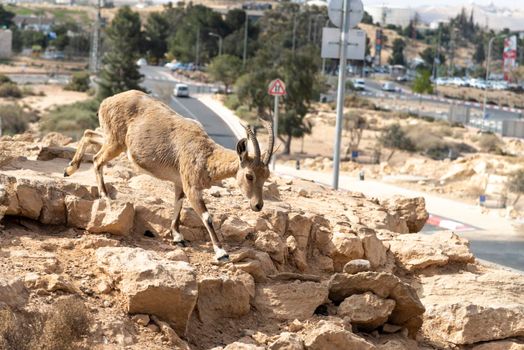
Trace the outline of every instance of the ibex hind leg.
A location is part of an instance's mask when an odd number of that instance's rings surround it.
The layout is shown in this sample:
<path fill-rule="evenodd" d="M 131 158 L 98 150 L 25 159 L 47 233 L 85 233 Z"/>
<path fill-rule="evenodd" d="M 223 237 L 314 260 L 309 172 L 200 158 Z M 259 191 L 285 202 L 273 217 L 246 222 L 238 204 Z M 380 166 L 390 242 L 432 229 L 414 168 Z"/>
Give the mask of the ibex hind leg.
<path fill-rule="evenodd" d="M 187 245 L 188 241 L 185 240 L 179 229 L 180 223 L 180 216 L 183 203 L 185 195 L 183 191 L 179 187 L 175 187 L 175 198 L 174 217 L 171 226 L 171 230 L 174 244 L 184 247 Z"/>
<path fill-rule="evenodd" d="M 98 188 L 100 197 L 108 198 L 107 190 L 104 182 L 103 175 L 103 166 L 108 162 L 116 157 L 123 152 L 123 147 L 117 144 L 105 143 L 100 150 L 95 156 L 93 162 L 97 183 Z"/>
<path fill-rule="evenodd" d="M 85 130 L 82 138 L 79 143 L 78 147 L 73 158 L 69 164 L 64 170 L 64 177 L 70 176 L 77 171 L 87 148 L 90 144 L 94 144 L 102 146 L 104 143 L 104 137 L 101 133 L 91 130 Z"/>

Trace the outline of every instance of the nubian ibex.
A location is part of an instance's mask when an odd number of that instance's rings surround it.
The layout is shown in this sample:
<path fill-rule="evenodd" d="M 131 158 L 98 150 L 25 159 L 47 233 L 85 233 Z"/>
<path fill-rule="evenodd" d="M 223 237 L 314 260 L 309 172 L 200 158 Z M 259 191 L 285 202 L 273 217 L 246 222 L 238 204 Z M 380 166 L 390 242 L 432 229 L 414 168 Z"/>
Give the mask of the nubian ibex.
<path fill-rule="evenodd" d="M 174 243 L 185 245 L 184 236 L 179 232 L 180 216 L 184 197 L 188 198 L 190 204 L 202 220 L 210 236 L 214 249 L 216 261 L 228 260 L 228 254 L 223 248 L 213 228 L 212 219 L 203 200 L 203 190 L 211 187 L 214 182 L 234 176 L 243 194 L 250 200 L 250 206 L 253 211 L 260 211 L 263 206 L 263 186 L 270 173 L 268 167 L 273 151 L 274 142 L 272 122 L 260 118 L 269 133 L 268 148 L 262 156 L 258 141 L 250 127 L 244 126 L 248 138 L 240 139 L 236 146 L 236 152 L 222 147 L 213 141 L 198 122 L 182 117 L 162 102 L 140 91 L 132 90 L 107 98 L 101 103 L 98 113 L 102 133 L 90 130 L 85 131 L 74 157 L 64 171 L 64 176 L 70 176 L 78 169 L 87 146 L 92 143 L 100 145 L 101 149 L 94 157 L 93 163 L 100 196 L 108 198 L 103 178 L 103 165 L 125 151 L 129 160 L 139 168 L 160 179 L 171 181 L 175 184 L 175 212 L 171 227 Z M 248 139 L 253 143 L 254 157 L 248 156 Z"/>

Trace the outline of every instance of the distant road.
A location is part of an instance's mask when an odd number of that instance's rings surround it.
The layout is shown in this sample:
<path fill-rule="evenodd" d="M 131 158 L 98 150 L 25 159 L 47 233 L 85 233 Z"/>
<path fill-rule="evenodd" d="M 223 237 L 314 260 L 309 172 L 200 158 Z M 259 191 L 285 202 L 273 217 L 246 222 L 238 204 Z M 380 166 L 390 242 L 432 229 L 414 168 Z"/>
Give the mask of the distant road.
<path fill-rule="evenodd" d="M 169 69 L 163 67 L 145 66 L 140 69 L 145 78 L 143 85 L 157 97 L 163 100 L 178 113 L 187 118 L 198 120 L 204 127 L 213 140 L 224 147 L 235 150 L 237 139 L 234 134 L 225 122 L 215 113 L 197 99 L 192 97 L 186 98 L 176 97 L 172 95 L 172 91 L 176 83 L 181 82 L 173 77 Z M 190 84 L 190 94 L 204 88 L 203 84 Z"/>

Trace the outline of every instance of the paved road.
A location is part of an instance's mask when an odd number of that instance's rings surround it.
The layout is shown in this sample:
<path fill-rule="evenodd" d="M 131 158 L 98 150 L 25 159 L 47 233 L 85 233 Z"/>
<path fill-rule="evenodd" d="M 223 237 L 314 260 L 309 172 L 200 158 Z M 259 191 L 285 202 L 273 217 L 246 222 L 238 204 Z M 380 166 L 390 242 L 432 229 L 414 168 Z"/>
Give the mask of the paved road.
<path fill-rule="evenodd" d="M 394 195 L 417 196 L 425 196 L 428 209 L 431 213 L 467 224 L 478 229 L 456 233 L 469 239 L 473 253 L 479 258 L 519 270 L 524 272 L 524 240 L 512 235 L 513 229 L 509 223 L 496 215 L 482 215 L 477 207 L 459 202 L 374 181 L 360 181 L 341 175 L 341 188 L 361 192 L 369 196 L 380 197 L 386 197 Z M 198 119 L 215 140 L 230 148 L 236 143 L 236 138 L 230 128 L 225 124 L 220 116 L 195 99 L 175 99 L 169 93 L 165 97 L 173 108 L 186 117 Z M 143 85 L 160 96 L 165 95 L 166 88 L 172 89 L 175 82 L 165 70 L 154 67 L 142 68 L 142 73 L 147 76 Z M 301 170 L 297 171 L 293 168 L 278 166 L 276 170 L 282 174 L 292 175 L 316 181 L 321 183 L 330 184 L 331 174 Z M 427 234 L 431 233 L 431 227 L 428 227 Z"/>
<path fill-rule="evenodd" d="M 173 97 L 172 90 L 177 81 L 171 74 L 168 69 L 161 67 L 146 66 L 141 68 L 141 72 L 145 77 L 143 85 L 157 97 L 163 100 L 170 105 L 173 109 L 184 117 L 198 120 L 204 127 L 213 140 L 224 147 L 231 149 L 235 149 L 237 139 L 223 120 L 211 110 L 197 99 L 192 97 L 185 98 L 179 97 Z M 190 85 L 190 94 L 204 89 L 204 86 Z"/>

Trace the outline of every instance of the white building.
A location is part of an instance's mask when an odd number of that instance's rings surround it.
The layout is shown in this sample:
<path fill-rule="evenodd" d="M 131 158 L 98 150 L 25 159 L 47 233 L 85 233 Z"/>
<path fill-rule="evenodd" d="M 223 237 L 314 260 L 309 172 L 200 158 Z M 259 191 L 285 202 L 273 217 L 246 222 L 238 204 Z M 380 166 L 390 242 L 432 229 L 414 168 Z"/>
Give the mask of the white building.
<path fill-rule="evenodd" d="M 369 6 L 364 9 L 372 16 L 374 23 L 379 23 L 384 26 L 389 24 L 403 27 L 407 26 L 414 18 L 416 13 L 413 9 L 409 8 L 399 8 L 383 6 Z"/>

